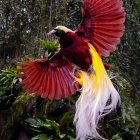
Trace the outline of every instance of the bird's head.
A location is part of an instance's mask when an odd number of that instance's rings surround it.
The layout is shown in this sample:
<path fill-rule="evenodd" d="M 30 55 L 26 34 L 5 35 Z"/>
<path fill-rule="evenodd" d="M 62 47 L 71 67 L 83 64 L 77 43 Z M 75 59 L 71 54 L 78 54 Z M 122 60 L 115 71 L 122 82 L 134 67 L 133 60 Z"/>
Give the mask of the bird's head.
<path fill-rule="evenodd" d="M 47 34 L 49 35 L 53 35 L 53 34 L 59 37 L 64 35 L 69 32 L 74 32 L 72 30 L 64 26 L 58 26 L 52 30 Z"/>

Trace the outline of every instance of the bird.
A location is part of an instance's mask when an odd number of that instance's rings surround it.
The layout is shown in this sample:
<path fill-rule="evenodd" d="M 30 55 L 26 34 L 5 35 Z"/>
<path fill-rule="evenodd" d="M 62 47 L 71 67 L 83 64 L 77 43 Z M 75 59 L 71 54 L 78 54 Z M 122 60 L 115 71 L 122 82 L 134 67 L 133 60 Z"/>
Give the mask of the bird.
<path fill-rule="evenodd" d="M 122 0 L 82 0 L 81 12 L 82 20 L 74 31 L 66 27 L 61 25 L 56 27 L 48 33 L 48 36 L 53 35 L 57 35 L 61 48 L 54 56 L 49 59 L 37 59 L 33 61 L 25 61 L 21 66 L 21 74 L 17 75 L 22 79 L 21 85 L 30 93 L 34 93 L 37 97 L 38 96 L 52 100 L 58 100 L 69 96 L 79 91 L 81 93 L 76 103 L 76 109 L 75 113 L 74 122 L 76 129 L 76 140 L 83 140 L 95 138 L 100 139 L 106 139 L 99 134 L 99 129 L 98 127 L 100 119 L 111 112 L 116 109 L 117 105 L 121 103 L 120 95 L 114 86 L 107 73 L 105 66 L 103 62 L 102 57 L 109 57 L 110 53 L 116 50 L 122 36 L 123 36 L 125 29 L 125 15 L 126 15 Z"/>

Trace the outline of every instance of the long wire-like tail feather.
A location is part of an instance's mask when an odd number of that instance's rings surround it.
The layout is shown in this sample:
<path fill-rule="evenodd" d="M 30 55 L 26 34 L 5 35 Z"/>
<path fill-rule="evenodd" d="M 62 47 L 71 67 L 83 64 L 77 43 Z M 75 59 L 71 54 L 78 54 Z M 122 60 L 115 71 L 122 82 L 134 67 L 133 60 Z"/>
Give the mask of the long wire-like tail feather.
<path fill-rule="evenodd" d="M 109 113 L 116 108 L 117 105 L 120 101 L 120 97 L 117 91 L 114 87 L 105 69 L 102 61 L 100 57 L 91 44 L 89 44 L 90 49 L 92 56 L 92 66 L 95 72 L 89 72 L 79 71 L 79 75 L 77 79 L 78 82 L 82 85 L 81 94 L 76 104 L 76 112 L 74 122 L 76 124 L 77 138 L 79 140 L 84 140 L 88 138 L 98 138 L 103 139 L 105 138 L 101 137 L 97 130 L 97 126 L 100 118 L 105 115 Z"/>

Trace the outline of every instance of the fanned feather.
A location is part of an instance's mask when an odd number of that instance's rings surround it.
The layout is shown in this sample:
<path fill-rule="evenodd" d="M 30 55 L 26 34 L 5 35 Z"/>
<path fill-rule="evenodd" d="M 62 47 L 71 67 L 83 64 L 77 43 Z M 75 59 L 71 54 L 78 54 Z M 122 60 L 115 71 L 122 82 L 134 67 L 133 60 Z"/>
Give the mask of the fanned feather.
<path fill-rule="evenodd" d="M 116 50 L 116 46 L 120 41 L 120 36 L 121 38 L 124 32 L 125 12 L 123 7 L 123 3 L 122 0 L 83 0 L 82 3 L 82 15 L 83 19 L 81 23 L 79 25 L 76 31 L 77 35 L 78 35 L 86 40 L 92 44 L 100 55 L 103 56 L 108 56 L 110 53 L 111 52 Z M 116 40 L 114 39 L 115 37 L 116 39 Z"/>
<path fill-rule="evenodd" d="M 24 62 L 26 63 L 20 66 L 22 67 L 20 71 L 24 73 L 17 76 L 23 78 L 23 80 L 21 83 L 24 87 L 24 88 L 30 92 L 42 97 L 42 98 L 57 99 L 64 98 L 75 92 L 79 89 L 79 87 L 75 81 L 74 77 L 72 77 L 71 73 L 73 69 L 73 66 L 68 62 L 62 58 L 60 54 L 56 54 L 51 60 L 41 59 L 36 60 L 31 62 Z"/>

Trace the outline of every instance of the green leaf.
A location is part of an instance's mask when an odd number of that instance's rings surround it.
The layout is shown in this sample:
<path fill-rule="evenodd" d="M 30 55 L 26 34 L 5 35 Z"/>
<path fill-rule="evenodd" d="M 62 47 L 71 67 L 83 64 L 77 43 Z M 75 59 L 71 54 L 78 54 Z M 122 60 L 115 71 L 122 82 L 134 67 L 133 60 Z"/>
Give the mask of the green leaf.
<path fill-rule="evenodd" d="M 113 136 L 111 140 L 123 140 L 122 137 L 119 136 L 119 134 L 117 134 Z"/>
<path fill-rule="evenodd" d="M 7 79 L 7 77 L 3 77 L 0 81 L 1 82 L 6 79 Z"/>
<path fill-rule="evenodd" d="M 45 134 L 42 134 L 38 135 L 32 138 L 31 140 L 52 140 L 52 137 L 50 137 Z"/>
<path fill-rule="evenodd" d="M 68 136 L 69 140 L 75 140 L 75 138 L 71 136 Z"/>
<path fill-rule="evenodd" d="M 56 137 L 63 138 L 65 137 L 65 134 L 62 134 L 59 129 L 60 127 L 60 125 L 56 122 L 51 120 L 45 119 L 33 118 L 35 119 L 31 118 L 27 118 L 29 119 L 25 120 L 25 123 L 30 126 L 30 129 L 36 132 L 42 132 L 42 134 L 45 130 L 45 132 L 48 131 L 54 134 Z"/>
<path fill-rule="evenodd" d="M 12 83 L 15 84 L 18 82 L 18 79 L 15 77 L 14 76 Z"/>
<path fill-rule="evenodd" d="M 65 137 L 67 135 L 65 134 L 59 134 L 59 136 L 61 139 Z"/>
<path fill-rule="evenodd" d="M 63 123 L 69 125 L 71 123 L 73 123 L 74 114 L 71 112 L 66 112 L 63 116 L 60 122 L 61 122 L 62 125 Z"/>
<path fill-rule="evenodd" d="M 50 53 L 51 52 L 52 53 L 56 52 L 56 51 L 60 46 L 57 40 L 49 41 L 41 39 L 39 39 L 39 42 L 42 47 L 42 49 L 49 52 Z"/>

